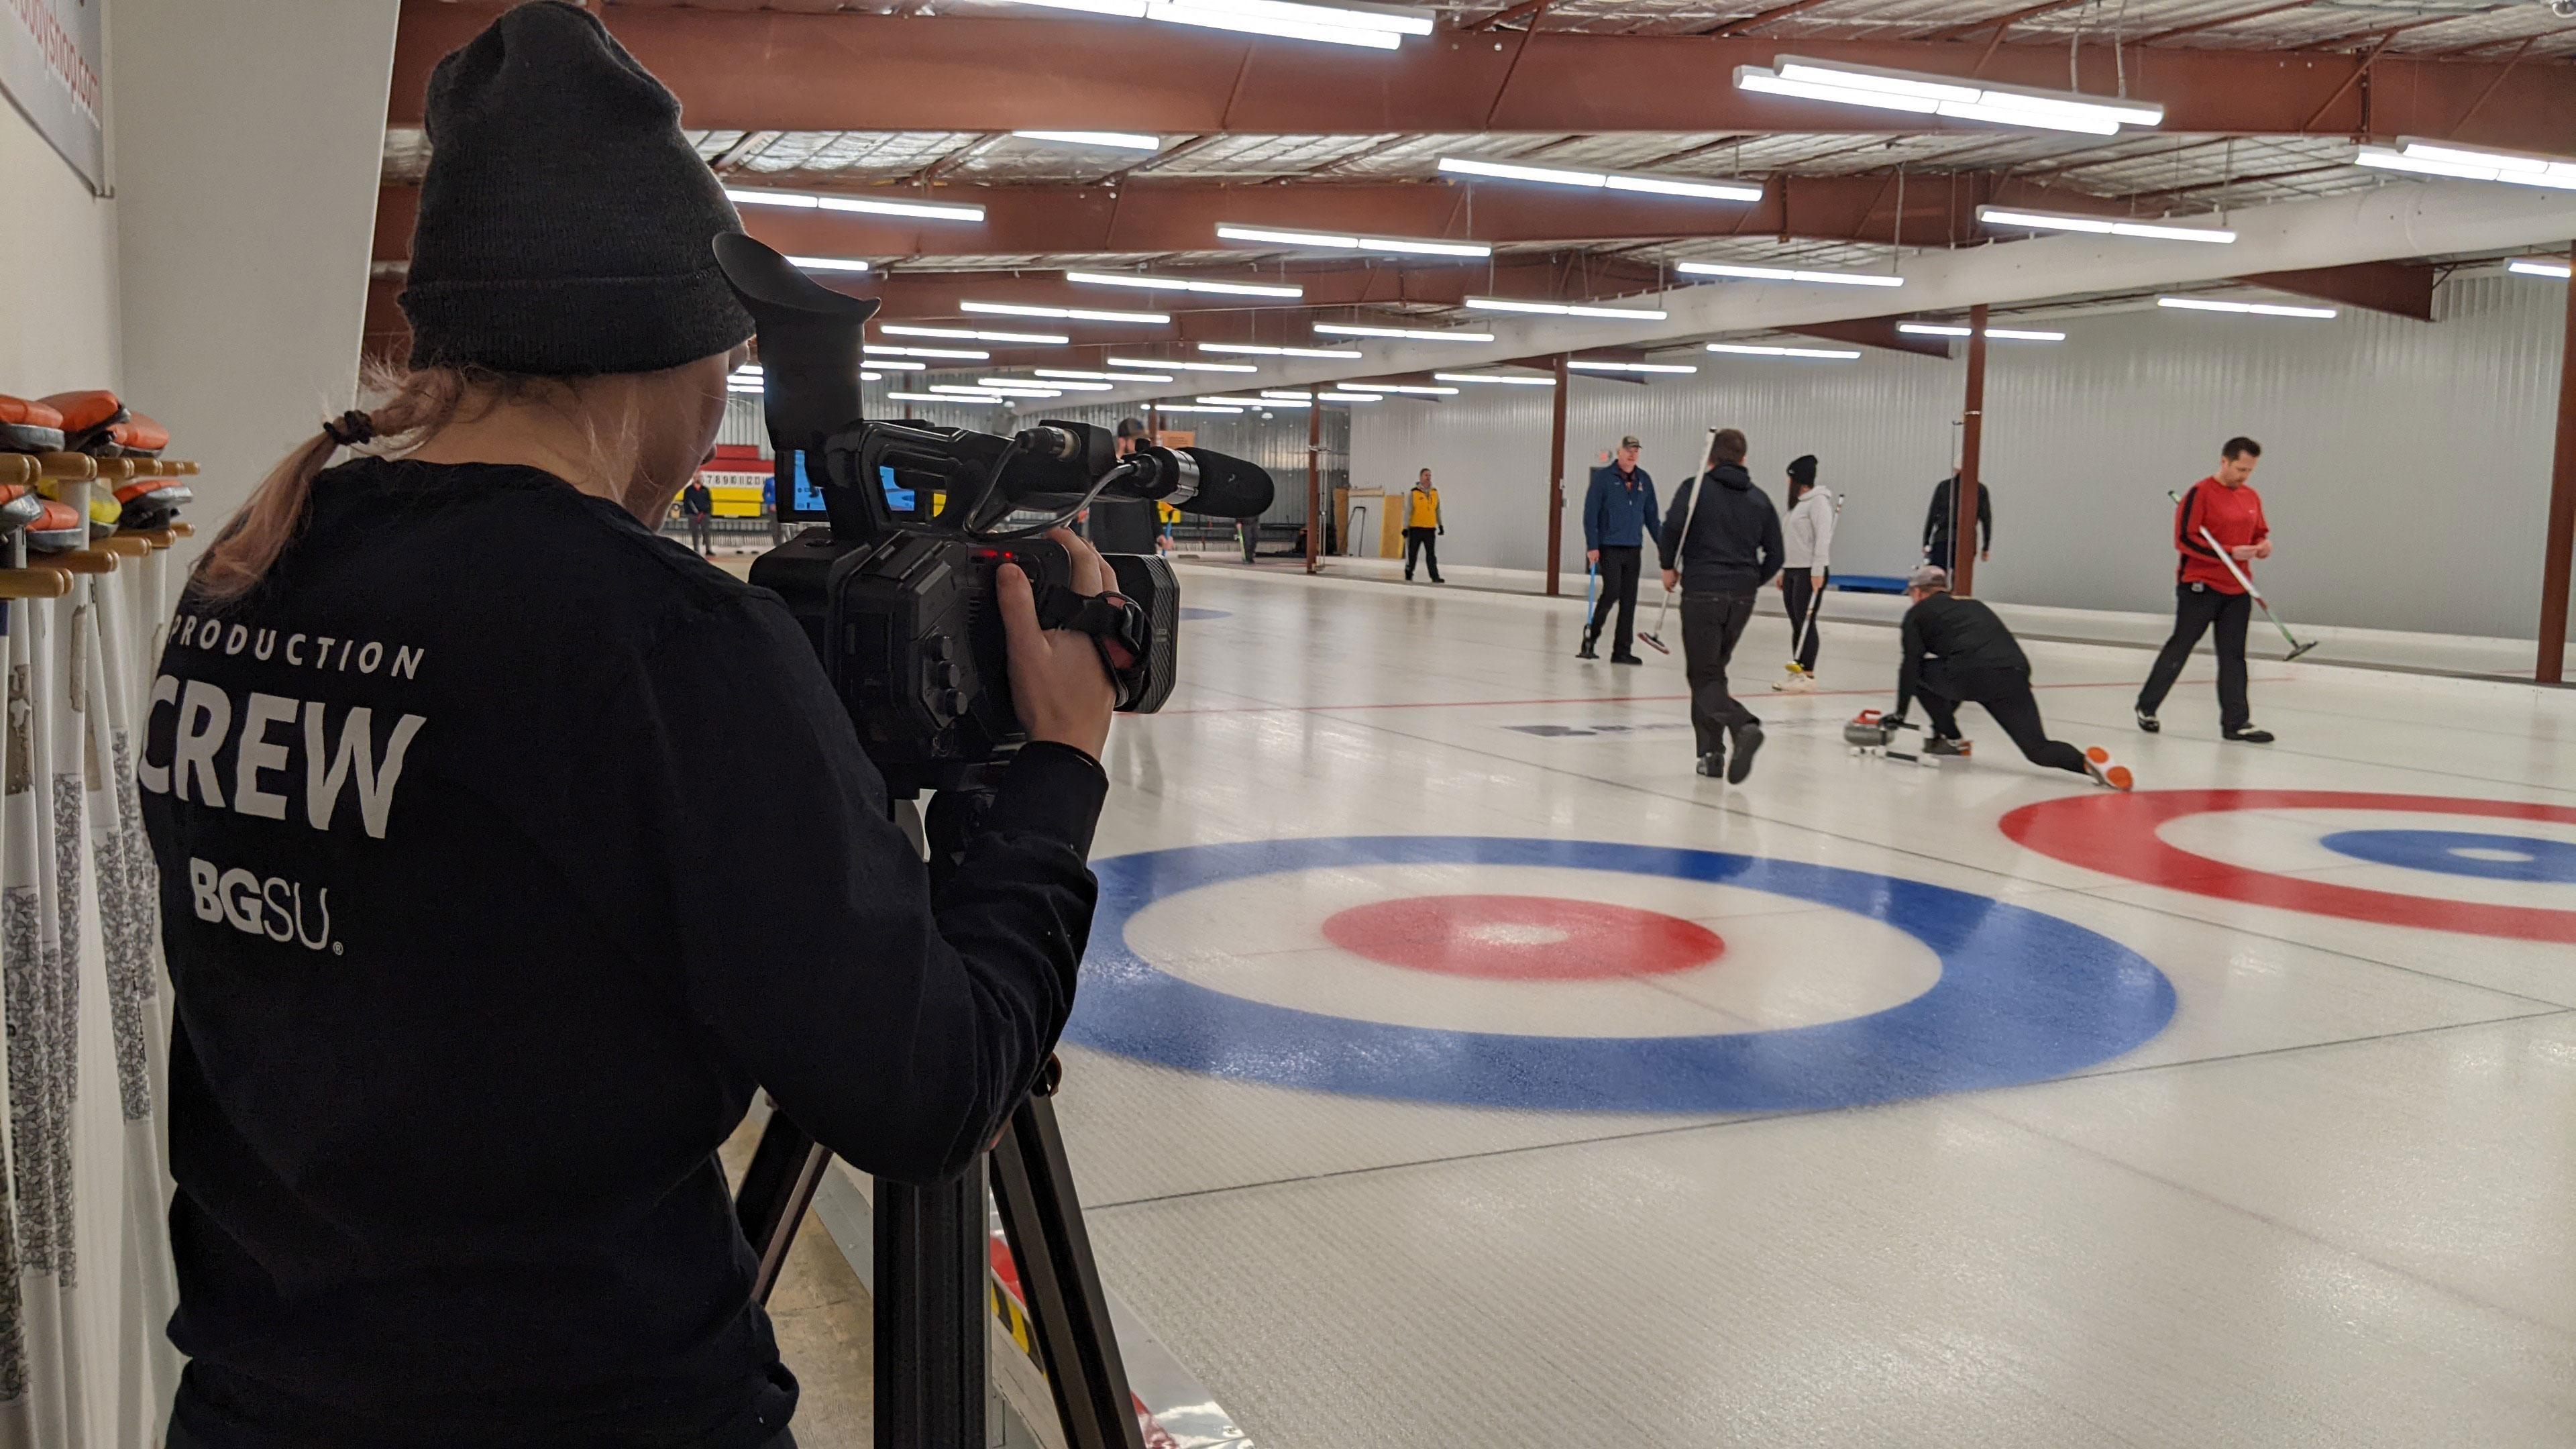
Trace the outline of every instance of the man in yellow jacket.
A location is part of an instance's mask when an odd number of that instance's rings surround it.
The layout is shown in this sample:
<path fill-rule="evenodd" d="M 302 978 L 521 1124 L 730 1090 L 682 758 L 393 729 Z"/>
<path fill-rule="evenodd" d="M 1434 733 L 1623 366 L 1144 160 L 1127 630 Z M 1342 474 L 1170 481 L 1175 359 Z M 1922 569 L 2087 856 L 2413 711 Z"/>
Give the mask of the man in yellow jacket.
<path fill-rule="evenodd" d="M 1440 574 L 1436 553 L 1436 537 L 1445 530 L 1440 513 L 1440 502 L 1430 469 L 1424 468 L 1407 496 L 1405 574 L 1407 582 L 1414 578 L 1417 553 L 1427 563 L 1430 581 L 1436 584 L 1444 582 Z"/>

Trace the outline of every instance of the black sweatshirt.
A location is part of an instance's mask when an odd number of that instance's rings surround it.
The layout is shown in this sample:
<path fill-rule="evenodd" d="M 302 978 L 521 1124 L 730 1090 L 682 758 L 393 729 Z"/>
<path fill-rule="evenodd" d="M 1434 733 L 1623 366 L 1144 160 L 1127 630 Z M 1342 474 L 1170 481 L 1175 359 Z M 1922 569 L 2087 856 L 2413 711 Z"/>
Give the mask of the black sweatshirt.
<path fill-rule="evenodd" d="M 1927 513 L 1922 543 L 1931 562 L 1946 568 L 1952 563 L 1948 555 L 1932 556 L 1941 551 L 1935 546 L 1947 543 L 1955 537 L 1955 507 L 1953 490 L 1959 479 L 1955 476 L 1937 483 Z M 1991 549 L 1993 520 L 1990 489 L 1980 481 L 1976 505 L 1981 551 Z"/>
<path fill-rule="evenodd" d="M 932 1180 L 967 1164 L 1025 1091 L 1065 1020 L 1096 894 L 1084 857 L 1106 786 L 1098 764 L 1060 745 L 1023 750 L 952 889 L 936 898 L 801 630 L 779 603 L 547 474 L 514 467 L 358 462 L 320 477 L 305 530 L 252 598 L 220 611 L 183 599 L 151 703 L 143 774 L 177 1009 L 171 1064 L 172 1234 L 182 1300 L 169 1333 L 192 1361 L 178 1410 L 185 1429 L 215 1449 L 500 1449 L 760 1445 L 794 1405 L 714 1154 L 759 1088 L 854 1165 L 901 1179 Z"/>
<path fill-rule="evenodd" d="M 1663 569 L 1680 568 L 1685 595 L 1730 596 L 1753 594 L 1779 572 L 1785 555 L 1780 518 L 1768 495 L 1755 487 L 1741 464 L 1719 463 L 1701 480 L 1683 485 L 1666 515 L 1657 546 Z"/>
<path fill-rule="evenodd" d="M 1923 662 L 1928 658 L 1942 661 L 1953 675 L 2018 672 L 2026 677 L 2030 664 L 2006 626 L 1983 602 L 1938 592 L 1913 605 L 1901 621 L 1900 675 L 1894 717 L 1903 718 L 1920 687 Z"/>

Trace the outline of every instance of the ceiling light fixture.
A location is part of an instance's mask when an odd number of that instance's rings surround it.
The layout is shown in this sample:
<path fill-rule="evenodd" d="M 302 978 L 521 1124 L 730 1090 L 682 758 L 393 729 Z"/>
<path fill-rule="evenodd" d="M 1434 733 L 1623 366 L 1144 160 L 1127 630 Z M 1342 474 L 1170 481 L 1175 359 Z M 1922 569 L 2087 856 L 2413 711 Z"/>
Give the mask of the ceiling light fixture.
<path fill-rule="evenodd" d="M 2576 270 L 2570 263 L 2545 260 L 2524 258 L 2511 261 L 2508 269 L 2511 273 L 2565 280 L 2571 279 L 2571 272 Z"/>
<path fill-rule="evenodd" d="M 972 314 L 1015 316 L 1112 323 L 1160 325 L 1172 321 L 1168 314 L 1152 312 L 1133 312 L 971 301 L 961 301 L 958 305 L 960 311 Z"/>
<path fill-rule="evenodd" d="M 2058 331 L 1998 328 L 1989 326 L 1984 335 L 1991 340 L 2056 342 L 2065 340 L 2066 334 Z M 1900 322 L 1896 329 L 1901 333 L 1950 337 L 1969 337 L 1972 329 L 1965 325 Z"/>
<path fill-rule="evenodd" d="M 1754 280 L 1879 287 L 1901 287 L 1904 278 L 1885 274 L 1825 271 L 1686 261 L 1676 264 L 1676 270 L 1684 274 Z"/>
<path fill-rule="evenodd" d="M 1304 248 L 1482 259 L 1492 256 L 1491 246 L 1481 243 L 1367 236 L 1219 223 L 1215 231 L 1222 240 L 1265 242 Z"/>
<path fill-rule="evenodd" d="M 1873 108 L 2031 128 L 2109 136 L 2119 134 L 2123 126 L 2156 127 L 2165 119 L 2163 105 L 2047 89 L 2004 85 L 1781 54 L 1771 67 L 1744 65 L 1734 71 L 1735 86 L 1743 90 Z"/>
<path fill-rule="evenodd" d="M 1585 304 L 1570 304 L 1526 301 L 1514 299 L 1468 296 L 1462 304 L 1470 310 L 1544 314 L 1620 320 L 1661 321 L 1668 319 L 1668 312 L 1658 309 L 1620 308 Z"/>
<path fill-rule="evenodd" d="M 1050 388 L 1016 385 L 997 385 L 971 386 L 948 384 L 933 384 L 928 390 L 935 394 L 981 397 L 1011 397 L 1052 398 L 1062 396 L 1060 392 Z"/>
<path fill-rule="evenodd" d="M 865 359 L 865 367 L 885 371 L 921 372 L 929 369 L 926 362 L 870 356 Z"/>
<path fill-rule="evenodd" d="M 1721 343 L 1704 343 L 1706 351 L 1720 354 L 1826 360 L 1857 360 L 1862 354 L 1857 350 L 1814 348 L 1781 345 Z"/>
<path fill-rule="evenodd" d="M 875 371 L 861 371 L 860 376 L 861 380 L 870 382 L 883 380 L 883 374 Z"/>
<path fill-rule="evenodd" d="M 741 189 L 727 187 L 724 194 L 736 204 L 819 210 L 965 222 L 983 222 L 986 208 L 977 205 L 796 192 Z"/>
<path fill-rule="evenodd" d="M 1162 142 L 1158 135 L 1109 131 L 1015 130 L 1009 134 L 1019 139 L 1081 147 L 1154 152 L 1161 150 Z"/>
<path fill-rule="evenodd" d="M 1491 333 L 1449 330 L 1395 328 L 1361 324 L 1319 323 L 1312 324 L 1315 332 L 1324 335 L 1461 343 L 1492 343 L 1496 337 Z"/>
<path fill-rule="evenodd" d="M 1572 370 L 1591 372 L 1653 374 L 1695 374 L 1698 370 L 1695 365 L 1605 361 L 1584 359 L 1569 359 L 1565 365 Z"/>
<path fill-rule="evenodd" d="M 1114 383 L 1171 383 L 1175 378 L 1165 374 L 1034 368 L 1034 375 L 1041 378 L 1063 380 L 1067 379 Z"/>
<path fill-rule="evenodd" d="M 1207 413 L 1218 414 L 1239 414 L 1246 410 L 1242 407 L 1228 405 L 1159 403 L 1150 405 L 1158 412 L 1177 414 Z"/>
<path fill-rule="evenodd" d="M 1106 365 L 1115 368 L 1131 368 L 1143 370 L 1164 369 L 1193 372 L 1256 373 L 1260 370 L 1258 366 L 1250 364 L 1204 362 L 1199 361 L 1135 359 L 1112 356 L 1104 359 Z"/>
<path fill-rule="evenodd" d="M 1981 205 L 1976 212 L 1979 220 L 1989 225 L 2110 235 L 2139 239 L 2173 240 L 2209 243 L 2234 243 L 2238 233 L 2229 229 L 2125 221 L 2108 218 L 2040 213 Z"/>
<path fill-rule="evenodd" d="M 1067 271 L 1064 275 L 1067 281 L 1079 284 L 1122 287 L 1144 290 L 1168 290 L 1220 295 L 1236 295 L 1296 299 L 1304 295 L 1302 286 L 1246 283 L 1194 278 L 1161 277 L 1139 274 Z"/>
<path fill-rule="evenodd" d="M 2395 148 L 2367 144 L 2359 147 L 2353 161 L 2360 166 L 2437 176 L 2490 181 L 2561 190 L 2576 190 L 2576 158 L 2487 149 L 2402 137 Z"/>
<path fill-rule="evenodd" d="M 1277 408 L 1307 408 L 1312 406 L 1311 398 L 1303 394 L 1264 393 L 1260 398 L 1248 398 L 1224 396 L 1202 396 L 1197 400 L 1202 403 L 1238 405 L 1248 407 Z"/>
<path fill-rule="evenodd" d="M 1371 381 L 1349 385 L 1355 388 L 1372 392 L 1430 396 L 1453 396 L 1459 394 L 1456 387 L 1442 387 L 1412 384 L 1383 383 Z"/>
<path fill-rule="evenodd" d="M 872 358 L 881 356 L 937 359 L 963 361 L 989 361 L 990 353 L 981 350 L 915 347 L 873 344 L 863 344 L 863 353 Z"/>
<path fill-rule="evenodd" d="M 883 335 L 1039 345 L 1061 345 L 1069 343 L 1069 337 L 1057 334 L 1021 333 L 907 325 L 885 324 L 876 329 Z"/>
<path fill-rule="evenodd" d="M 1001 394 L 983 393 L 969 397 L 955 394 L 893 391 L 887 394 L 888 398 L 896 401 L 962 404 L 972 402 L 997 402 L 1002 401 Z"/>
<path fill-rule="evenodd" d="M 1435 372 L 1431 375 L 1438 381 L 1468 384 L 1491 384 L 1538 387 L 1553 387 L 1556 381 L 1551 377 L 1534 375 L 1487 374 Z"/>
<path fill-rule="evenodd" d="M 791 255 L 785 259 L 793 266 L 805 271 L 864 273 L 870 270 L 870 264 L 863 260 Z"/>
<path fill-rule="evenodd" d="M 1315 400 L 1321 402 L 1354 403 L 1371 403 L 1384 400 L 1381 394 L 1346 391 L 1327 391 L 1316 394 Z"/>
<path fill-rule="evenodd" d="M 979 380 L 980 385 L 992 388 L 1026 388 L 1042 387 L 1059 394 L 1066 391 L 1095 392 L 1112 390 L 1112 384 L 1106 382 L 1051 379 L 1041 383 L 1033 383 L 1025 379 L 984 378 Z"/>
<path fill-rule="evenodd" d="M 1197 344 L 1198 351 L 1221 354 L 1257 355 L 1320 359 L 1335 359 L 1344 360 L 1361 358 L 1364 354 L 1356 349 L 1307 348 L 1250 344 L 1204 342 Z"/>
<path fill-rule="evenodd" d="M 1708 181 L 1597 172 L 1443 156 L 1438 163 L 1439 172 L 1578 187 L 1734 202 L 1758 202 L 1764 194 L 1760 183 L 1736 181 Z"/>
<path fill-rule="evenodd" d="M 1397 48 L 1404 37 L 1430 35 L 1434 23 L 1428 11 L 1390 5 L 1314 4 L 1285 0 L 1017 0 L 1023 4 L 1296 39 L 1391 50 Z"/>
<path fill-rule="evenodd" d="M 2162 296 L 2157 299 L 2160 308 L 2293 318 L 2332 319 L 2340 315 L 2337 308 L 2242 302 L 2188 297 Z"/>

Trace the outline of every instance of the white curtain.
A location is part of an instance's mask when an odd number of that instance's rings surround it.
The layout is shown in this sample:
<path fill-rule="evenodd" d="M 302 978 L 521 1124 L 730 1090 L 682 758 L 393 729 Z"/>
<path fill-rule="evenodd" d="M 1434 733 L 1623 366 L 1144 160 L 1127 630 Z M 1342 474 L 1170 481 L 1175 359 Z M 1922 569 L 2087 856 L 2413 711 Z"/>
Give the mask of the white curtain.
<path fill-rule="evenodd" d="M 165 1232 L 169 1184 L 164 1113 L 169 996 L 160 944 L 157 874 L 141 826 L 135 770 L 147 684 L 167 617 L 167 562 L 157 552 L 106 575 L 78 575 L 68 597 L 7 604 L 7 706 L 0 746 L 7 787 L 0 813 L 0 1006 L 5 1008 L 6 1050 L 0 1053 L 0 1144 L 6 1147 L 0 1195 L 0 1449 L 149 1449 L 159 1443 L 179 1364 L 162 1333 L 176 1296 Z"/>

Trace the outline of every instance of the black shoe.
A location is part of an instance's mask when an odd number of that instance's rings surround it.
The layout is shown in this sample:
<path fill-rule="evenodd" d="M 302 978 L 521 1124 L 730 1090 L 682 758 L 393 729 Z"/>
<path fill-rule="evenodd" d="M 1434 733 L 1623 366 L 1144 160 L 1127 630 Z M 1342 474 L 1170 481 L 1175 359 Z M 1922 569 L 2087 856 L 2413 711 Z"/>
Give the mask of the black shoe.
<path fill-rule="evenodd" d="M 1641 657 L 1631 653 L 1614 653 L 1609 661 L 1615 664 L 1636 665 L 1641 665 L 1645 662 Z"/>
<path fill-rule="evenodd" d="M 1723 777 L 1725 768 L 1723 753 L 1708 753 L 1700 756 L 1696 763 L 1696 774 L 1713 779 Z"/>
<path fill-rule="evenodd" d="M 1927 741 L 1924 753 L 1932 756 L 1952 758 L 1969 758 L 1973 748 L 1965 739 L 1936 736 Z"/>
<path fill-rule="evenodd" d="M 1414 581 L 1414 575 L 1409 572 L 1404 575 L 1404 581 L 1409 582 Z"/>
<path fill-rule="evenodd" d="M 1734 757 L 1727 770 L 1727 783 L 1739 785 L 1750 775 L 1755 755 L 1765 740 L 1760 725 L 1748 725 L 1733 732 Z"/>
<path fill-rule="evenodd" d="M 2137 726 L 2143 732 L 2151 734 L 2160 733 L 2161 725 L 2156 715 L 2140 707 L 2135 713 Z"/>
<path fill-rule="evenodd" d="M 1435 574 L 1431 576 L 1430 581 L 1436 585 L 1445 583 L 1445 579 Z"/>
<path fill-rule="evenodd" d="M 2272 744 L 2276 738 L 2270 731 L 2250 726 L 2241 729 L 2224 731 L 2223 736 L 2227 741 L 2254 744 Z"/>

